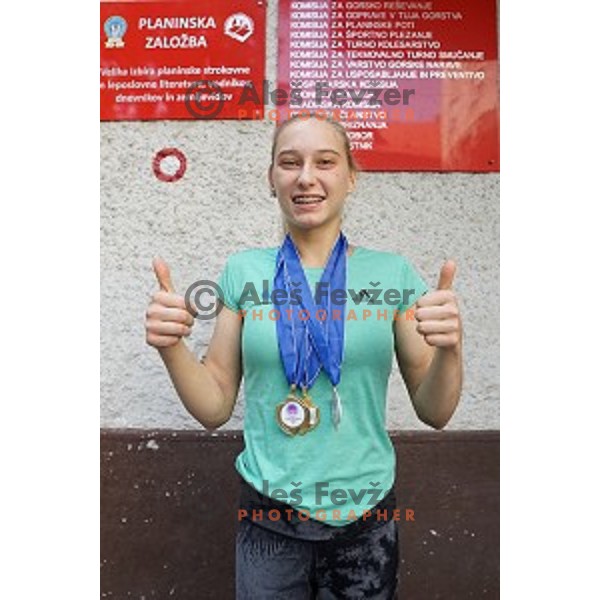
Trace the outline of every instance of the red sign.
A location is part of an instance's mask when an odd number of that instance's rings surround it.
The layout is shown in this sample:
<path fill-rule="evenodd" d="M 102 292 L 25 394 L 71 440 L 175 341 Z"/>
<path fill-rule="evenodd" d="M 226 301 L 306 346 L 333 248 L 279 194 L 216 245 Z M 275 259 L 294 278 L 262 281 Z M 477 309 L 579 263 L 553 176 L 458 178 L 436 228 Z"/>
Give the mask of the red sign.
<path fill-rule="evenodd" d="M 289 99 L 289 112 L 322 109 L 342 121 L 348 130 L 358 163 L 365 171 L 499 171 L 499 113 L 496 0 L 372 1 L 279 0 L 279 49 L 278 72 L 279 86 Z"/>
<path fill-rule="evenodd" d="M 177 0 L 157 2 L 124 0 L 115 2 L 100 2 L 101 24 L 101 69 L 101 120 L 211 119 L 263 118 L 262 96 L 265 55 L 265 0 L 235 0 L 226 2 Z M 248 87 L 259 93 L 248 94 Z"/>

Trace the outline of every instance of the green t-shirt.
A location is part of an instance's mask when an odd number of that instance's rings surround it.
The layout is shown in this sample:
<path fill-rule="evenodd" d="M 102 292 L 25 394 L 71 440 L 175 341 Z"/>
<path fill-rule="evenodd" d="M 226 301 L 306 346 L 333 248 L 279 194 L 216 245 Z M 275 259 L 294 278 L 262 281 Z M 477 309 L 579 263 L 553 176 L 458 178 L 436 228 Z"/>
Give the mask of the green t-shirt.
<path fill-rule="evenodd" d="M 394 355 L 394 318 L 410 318 L 411 311 L 406 312 L 427 290 L 427 286 L 408 261 L 400 255 L 357 247 L 347 259 L 347 278 L 348 300 L 346 304 L 344 355 L 338 389 L 342 402 L 343 414 L 339 429 L 335 430 L 331 417 L 332 384 L 322 369 L 309 393 L 313 403 L 320 407 L 320 423 L 312 430 L 303 435 L 290 436 L 281 430 L 276 419 L 276 405 L 284 401 L 289 391 L 278 348 L 276 318 L 286 318 L 281 306 L 270 302 L 278 248 L 249 249 L 230 256 L 219 281 L 225 305 L 233 311 L 246 310 L 242 331 L 242 355 L 245 399 L 244 448 L 234 464 L 242 477 L 259 492 L 309 513 L 310 517 L 335 526 L 347 525 L 379 502 L 393 485 L 395 477 L 395 452 L 386 428 L 386 402 L 388 382 Z M 323 272 L 323 268 L 304 268 L 307 280 L 313 291 Z"/>

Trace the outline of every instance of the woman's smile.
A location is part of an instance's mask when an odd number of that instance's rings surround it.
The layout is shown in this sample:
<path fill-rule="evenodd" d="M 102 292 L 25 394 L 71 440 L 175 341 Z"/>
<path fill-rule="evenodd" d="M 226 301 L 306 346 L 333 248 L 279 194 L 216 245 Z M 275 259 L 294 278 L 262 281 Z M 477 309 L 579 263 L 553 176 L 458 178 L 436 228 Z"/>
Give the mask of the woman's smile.
<path fill-rule="evenodd" d="M 313 209 L 318 208 L 325 200 L 325 196 L 318 194 L 299 194 L 292 197 L 292 203 L 296 206 L 302 210 Z"/>

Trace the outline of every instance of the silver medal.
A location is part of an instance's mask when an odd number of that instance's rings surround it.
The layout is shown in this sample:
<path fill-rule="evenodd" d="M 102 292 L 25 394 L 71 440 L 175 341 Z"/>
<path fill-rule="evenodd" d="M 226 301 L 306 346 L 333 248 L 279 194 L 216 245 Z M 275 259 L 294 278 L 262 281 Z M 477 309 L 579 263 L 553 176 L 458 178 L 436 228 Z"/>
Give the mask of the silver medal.
<path fill-rule="evenodd" d="M 340 397 L 336 387 L 333 387 L 332 400 L 332 419 L 335 429 L 337 430 L 341 421 L 343 411 L 342 408 L 341 398 Z"/>

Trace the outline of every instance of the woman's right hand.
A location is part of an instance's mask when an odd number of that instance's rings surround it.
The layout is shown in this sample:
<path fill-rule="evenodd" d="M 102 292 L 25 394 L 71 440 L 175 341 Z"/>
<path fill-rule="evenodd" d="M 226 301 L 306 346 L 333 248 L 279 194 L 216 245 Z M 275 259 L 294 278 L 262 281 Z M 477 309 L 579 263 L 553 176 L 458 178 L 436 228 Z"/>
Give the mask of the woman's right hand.
<path fill-rule="evenodd" d="M 176 345 L 182 338 L 190 335 L 194 321 L 193 315 L 187 310 L 184 297 L 175 293 L 174 287 L 171 280 L 169 268 L 165 261 L 156 257 L 153 261 L 153 266 L 160 290 L 154 293 L 151 301 L 146 312 L 145 326 L 146 330 L 146 343 L 158 349 L 170 347 Z"/>

